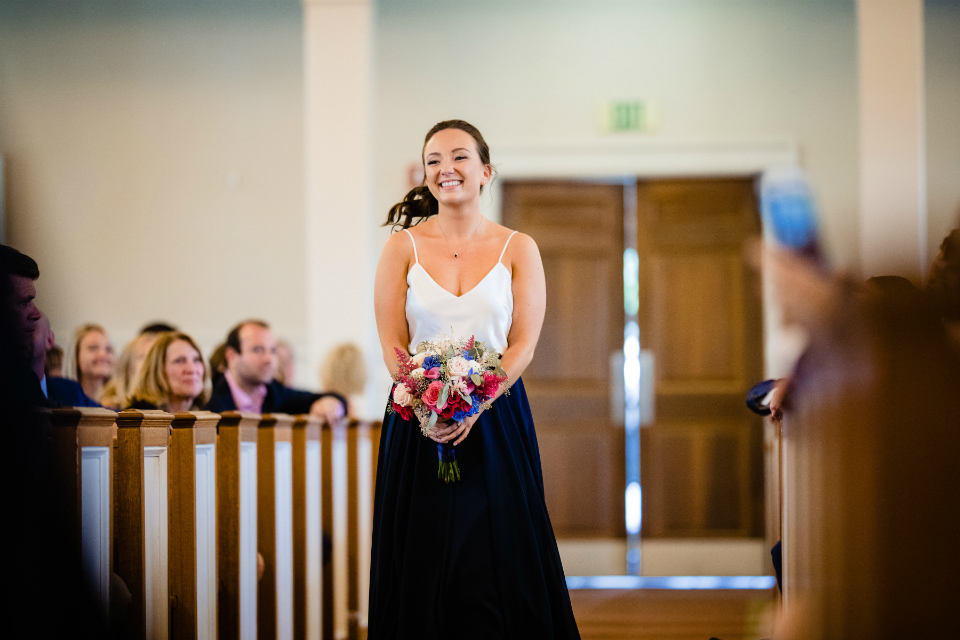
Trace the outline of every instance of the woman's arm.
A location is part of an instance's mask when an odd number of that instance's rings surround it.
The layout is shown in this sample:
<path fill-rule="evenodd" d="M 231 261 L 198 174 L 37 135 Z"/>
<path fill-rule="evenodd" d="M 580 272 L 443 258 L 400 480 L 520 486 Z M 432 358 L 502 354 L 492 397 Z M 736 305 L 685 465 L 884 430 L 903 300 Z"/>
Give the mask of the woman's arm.
<path fill-rule="evenodd" d="M 515 382 L 522 374 L 532 359 L 544 320 L 546 301 L 546 288 L 542 261 L 536 243 L 526 234 L 517 234 L 509 246 L 510 268 L 512 272 L 514 305 L 511 328 L 508 338 L 508 345 L 502 356 L 501 365 L 507 373 L 510 383 Z M 453 441 L 454 447 L 466 438 L 481 412 L 459 423 L 441 426 L 430 437 L 439 442 Z M 504 393 L 508 387 L 502 385 L 496 397 Z"/>
<path fill-rule="evenodd" d="M 396 349 L 407 351 L 410 337 L 405 312 L 407 286 L 406 277 L 412 255 L 412 247 L 409 236 L 405 233 L 395 233 L 388 239 L 383 248 L 376 272 L 374 296 L 375 316 L 385 364 L 393 376 L 398 369 Z"/>

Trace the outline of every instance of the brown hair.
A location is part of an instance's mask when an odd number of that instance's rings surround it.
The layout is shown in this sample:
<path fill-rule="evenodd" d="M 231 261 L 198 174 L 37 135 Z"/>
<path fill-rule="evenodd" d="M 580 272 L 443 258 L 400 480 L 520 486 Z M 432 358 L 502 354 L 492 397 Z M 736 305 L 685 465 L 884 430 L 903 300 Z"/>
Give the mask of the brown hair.
<path fill-rule="evenodd" d="M 240 332 L 244 326 L 251 325 L 259 326 L 264 329 L 270 329 L 269 325 L 263 321 L 255 319 L 250 319 L 241 322 L 231 329 L 227 336 L 225 343 L 225 348 L 231 348 L 239 354 L 241 351 L 240 336 Z"/>
<path fill-rule="evenodd" d="M 386 221 L 383 226 L 392 226 L 396 228 L 406 229 L 427 219 L 438 214 L 439 210 L 438 202 L 426 185 L 425 180 L 421 184 L 409 191 L 401 201 L 390 208 Z M 440 131 L 448 129 L 458 129 L 467 133 L 475 140 L 479 157 L 483 165 L 492 167 L 489 148 L 480 131 L 474 126 L 464 120 L 447 120 L 436 124 L 427 132 L 421 153 L 421 162 L 423 163 L 423 151 L 432 137 Z M 481 194 L 484 188 L 481 184 L 480 190 Z"/>
<path fill-rule="evenodd" d="M 166 332 L 160 334 L 148 353 L 137 378 L 136 384 L 130 395 L 129 403 L 142 402 L 151 404 L 165 410 L 169 407 L 170 384 L 165 372 L 167 350 L 171 344 L 179 340 L 185 341 L 196 350 L 203 365 L 204 390 L 194 400 L 191 408 L 200 409 L 206 404 L 208 392 L 206 386 L 209 376 L 209 372 L 200 349 L 192 338 L 183 332 Z"/>
<path fill-rule="evenodd" d="M 939 254 L 931 267 L 927 288 L 944 319 L 955 322 L 960 321 L 960 229 L 955 229 L 942 240 Z"/>
<path fill-rule="evenodd" d="M 47 351 L 45 358 L 45 375 L 50 376 L 52 371 L 59 369 L 62 373 L 64 355 L 64 351 L 60 346 L 55 344 L 52 348 Z"/>

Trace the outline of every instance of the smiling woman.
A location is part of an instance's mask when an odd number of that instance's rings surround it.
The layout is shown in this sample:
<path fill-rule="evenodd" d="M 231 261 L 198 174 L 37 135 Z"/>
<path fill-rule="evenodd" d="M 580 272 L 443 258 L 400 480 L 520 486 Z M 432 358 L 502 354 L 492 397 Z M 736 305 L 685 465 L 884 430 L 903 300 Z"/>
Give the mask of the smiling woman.
<path fill-rule="evenodd" d="M 160 409 L 173 413 L 203 408 L 206 401 L 205 385 L 207 377 L 207 370 L 199 348 L 191 337 L 181 332 L 169 332 L 160 334 L 148 353 L 138 375 L 128 408 L 139 409 Z"/>
<path fill-rule="evenodd" d="M 384 361 L 392 374 L 398 374 L 398 352 L 405 363 L 392 397 L 395 403 L 409 401 L 415 389 L 442 411 L 453 388 L 458 410 L 423 424 L 411 411 L 391 411 L 384 418 L 376 482 L 372 544 L 368 638 L 484 638 L 579 638 L 554 535 L 547 512 L 537 440 L 521 377 L 531 359 L 543 324 L 546 294 L 542 261 L 534 239 L 483 218 L 479 207 L 480 193 L 494 175 L 488 147 L 476 127 L 457 119 L 433 126 L 423 146 L 424 181 L 390 210 L 386 224 L 403 229 L 386 240 L 378 266 L 375 287 L 375 308 Z M 494 393 L 475 406 L 473 390 L 482 382 L 479 374 L 450 364 L 487 350 L 500 354 Z M 448 358 L 425 357 L 424 344 L 436 344 L 442 332 L 452 339 Z M 447 385 L 432 400 L 419 381 L 439 380 L 442 367 Z M 500 383 L 503 372 L 512 384 L 509 395 Z M 460 473 L 445 474 L 456 462 Z"/>

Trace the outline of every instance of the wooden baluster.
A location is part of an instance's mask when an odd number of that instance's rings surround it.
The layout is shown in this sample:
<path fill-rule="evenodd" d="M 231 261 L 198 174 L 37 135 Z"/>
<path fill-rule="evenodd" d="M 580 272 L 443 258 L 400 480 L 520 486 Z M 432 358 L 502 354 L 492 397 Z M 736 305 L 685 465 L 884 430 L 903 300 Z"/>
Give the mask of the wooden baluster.
<path fill-rule="evenodd" d="M 357 422 L 352 424 L 355 432 L 355 448 L 351 457 L 355 462 L 354 486 L 356 499 L 350 502 L 355 505 L 355 513 L 351 517 L 351 523 L 355 523 L 355 535 L 351 535 L 351 541 L 355 543 L 352 568 L 356 576 L 356 584 L 355 595 L 356 599 L 355 618 L 357 622 L 356 638 L 363 640 L 367 637 L 369 600 L 370 558 L 372 539 L 373 504 L 379 448 L 380 433 L 382 424 L 378 422 Z"/>
<path fill-rule="evenodd" d="M 293 423 L 292 439 L 293 467 L 294 589 L 294 638 L 320 638 L 322 631 L 322 591 L 321 470 L 321 421 L 314 417 L 303 415 L 297 417 Z"/>
<path fill-rule="evenodd" d="M 218 428 L 217 449 L 218 569 L 220 592 L 218 608 L 219 636 L 222 640 L 253 640 L 257 635 L 257 451 L 258 427 L 261 417 L 257 413 L 223 412 Z"/>
<path fill-rule="evenodd" d="M 333 446 L 334 432 L 331 425 L 324 423 L 321 432 L 321 498 L 322 530 L 331 536 L 332 548 L 331 554 L 336 553 L 337 543 L 334 536 L 333 463 Z M 334 636 L 334 592 L 333 588 L 334 580 L 334 564 L 331 557 L 331 561 L 324 565 L 322 577 L 322 637 L 326 640 L 332 640 Z"/>
<path fill-rule="evenodd" d="M 349 421 L 344 419 L 331 426 L 330 466 L 331 470 L 332 545 L 333 636 L 334 640 L 343 640 L 350 637 L 351 621 L 351 612 L 355 610 L 355 599 L 350 596 L 355 587 L 355 571 L 351 572 L 350 514 L 355 506 L 351 507 L 350 492 L 350 475 L 349 434 L 354 431 L 349 428 Z"/>
<path fill-rule="evenodd" d="M 258 428 L 258 497 L 258 547 L 265 560 L 265 572 L 259 586 L 258 599 L 258 635 L 259 639 L 291 638 L 293 634 L 293 537 L 292 490 L 292 416 L 281 414 L 263 415 Z"/>
<path fill-rule="evenodd" d="M 169 634 L 168 547 L 168 486 L 167 477 L 169 430 L 173 415 L 162 411 L 126 410 L 117 415 L 117 444 L 114 481 L 114 493 L 117 507 L 114 531 L 115 571 L 126 584 L 131 594 L 129 629 L 133 638 L 166 639 Z"/>
<path fill-rule="evenodd" d="M 169 501 L 169 587 L 173 608 L 171 615 L 173 638 L 217 639 L 216 509 L 216 428 L 221 416 L 214 413 L 199 411 L 177 413 L 171 424 L 171 436 L 168 465 Z"/>
<path fill-rule="evenodd" d="M 64 507 L 69 510 L 69 516 L 79 532 L 80 554 L 84 574 L 101 604 L 104 617 L 109 614 L 111 573 L 113 572 L 111 527 L 113 515 L 112 479 L 114 459 L 113 442 L 116 435 L 116 413 L 103 408 L 61 408 L 50 412 L 54 450 L 68 493 Z"/>

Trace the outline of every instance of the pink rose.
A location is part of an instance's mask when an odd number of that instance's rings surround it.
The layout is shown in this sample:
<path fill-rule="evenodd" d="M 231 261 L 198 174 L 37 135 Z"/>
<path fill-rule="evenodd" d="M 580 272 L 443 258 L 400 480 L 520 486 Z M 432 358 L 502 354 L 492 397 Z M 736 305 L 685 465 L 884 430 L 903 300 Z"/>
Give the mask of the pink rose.
<path fill-rule="evenodd" d="M 437 380 L 440 376 L 440 371 L 438 367 L 433 368 L 424 370 L 424 376 L 429 379 Z"/>
<path fill-rule="evenodd" d="M 446 368 L 447 372 L 450 377 L 462 377 L 468 375 L 470 371 L 470 364 L 466 359 L 461 356 L 457 356 L 450 359 L 446 364 Z"/>
<path fill-rule="evenodd" d="M 430 384 L 423 393 L 421 399 L 428 407 L 435 411 L 438 409 L 436 409 L 440 394 L 444 384 L 438 380 Z"/>
<path fill-rule="evenodd" d="M 397 384 L 394 389 L 393 396 L 393 400 L 397 405 L 405 407 L 407 406 L 411 406 L 413 402 L 413 396 L 409 391 L 405 384 Z"/>

